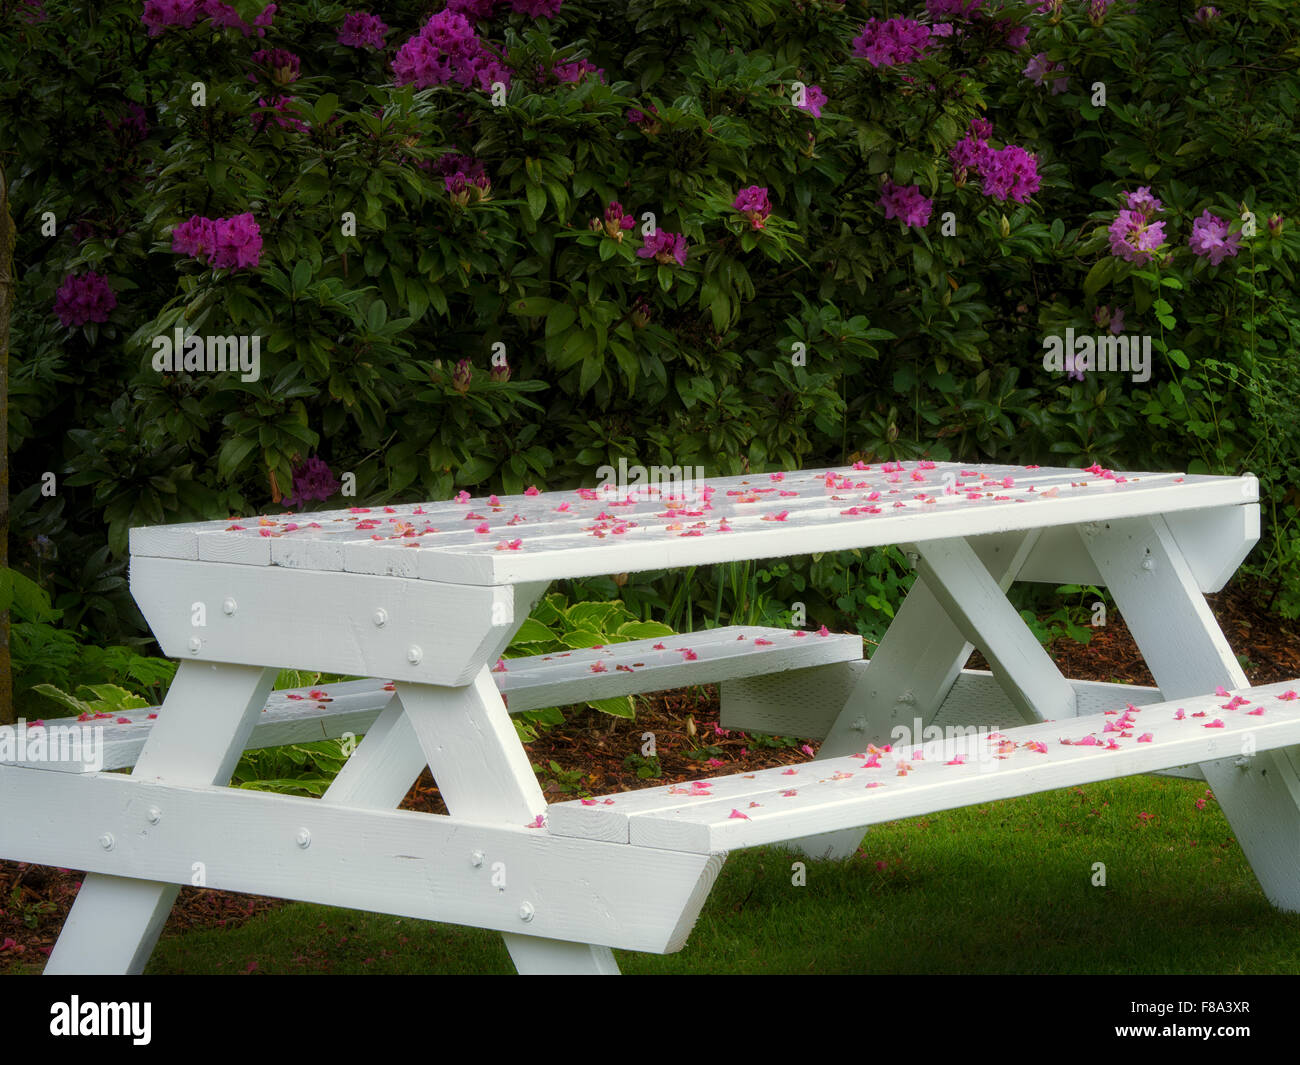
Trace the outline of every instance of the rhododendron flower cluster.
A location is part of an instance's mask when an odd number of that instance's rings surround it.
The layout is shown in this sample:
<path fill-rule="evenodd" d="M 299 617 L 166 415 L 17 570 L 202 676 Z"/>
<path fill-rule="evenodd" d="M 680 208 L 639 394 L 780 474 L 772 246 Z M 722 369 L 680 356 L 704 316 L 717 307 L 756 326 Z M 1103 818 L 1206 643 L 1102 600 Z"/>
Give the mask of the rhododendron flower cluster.
<path fill-rule="evenodd" d="M 213 29 L 230 28 L 239 29 L 246 38 L 255 33 L 260 37 L 265 36 L 266 28 L 270 26 L 277 8 L 276 4 L 267 5 L 251 25 L 245 22 L 234 8 L 220 0 L 145 0 L 141 21 L 148 30 L 149 36 L 156 37 L 170 27 L 191 28 L 202 18 L 209 18 Z"/>
<path fill-rule="evenodd" d="M 931 28 L 914 20 L 901 17 L 896 17 L 882 21 L 872 17 L 864 26 L 858 37 L 853 40 L 853 56 L 867 59 L 874 67 L 901 65 L 913 62 L 924 55 L 930 42 Z"/>
<path fill-rule="evenodd" d="M 1051 74 L 1062 71 L 1065 67 L 1060 63 L 1048 63 L 1046 52 L 1040 52 L 1031 58 L 1023 72 L 1025 77 L 1029 78 L 1037 86 L 1042 86 Z M 1068 88 L 1068 77 L 1052 78 L 1052 95 L 1060 94 Z"/>
<path fill-rule="evenodd" d="M 886 219 L 897 218 L 906 225 L 923 227 L 928 224 L 932 211 L 933 201 L 921 195 L 918 185 L 902 186 L 886 179 L 882 191 L 882 196 L 876 203 L 885 207 Z"/>
<path fill-rule="evenodd" d="M 687 257 L 688 246 L 683 234 L 671 233 L 658 228 L 653 235 L 648 237 L 643 247 L 636 252 L 637 256 L 644 258 L 653 258 L 663 266 L 676 261 L 679 266 L 685 266 Z"/>
<path fill-rule="evenodd" d="M 106 322 L 117 301 L 106 279 L 93 270 L 82 277 L 68 275 L 58 290 L 53 310 L 65 327 L 78 327 L 90 322 Z"/>
<path fill-rule="evenodd" d="M 796 105 L 798 109 L 806 111 L 816 118 L 821 118 L 821 109 L 828 103 L 828 98 L 819 85 L 807 85 L 803 95 L 804 103 Z"/>
<path fill-rule="evenodd" d="M 750 222 L 753 229 L 762 229 L 772 210 L 767 187 L 750 186 L 741 190 L 732 204 L 733 209 L 742 212 Z"/>
<path fill-rule="evenodd" d="M 1228 222 L 1206 210 L 1193 224 L 1189 245 L 1194 253 L 1202 257 L 1208 257 L 1212 265 L 1219 265 L 1225 257 L 1235 257 L 1238 253 L 1241 238 L 1239 233 L 1229 231 Z"/>
<path fill-rule="evenodd" d="M 591 230 L 601 230 L 621 243 L 624 231 L 630 230 L 635 226 L 633 215 L 626 213 L 620 201 L 611 201 L 606 207 L 603 218 L 592 218 L 590 225 Z"/>
<path fill-rule="evenodd" d="M 326 462 L 318 457 L 314 456 L 292 470 L 293 490 L 291 495 L 283 497 L 281 501 L 285 506 L 299 506 L 310 500 L 326 500 L 340 489 L 340 483 L 333 474 Z"/>
<path fill-rule="evenodd" d="M 392 64 L 398 86 L 414 83 L 418 89 L 453 83 L 469 88 L 476 85 L 485 92 L 490 92 L 494 82 L 510 83 L 510 71 L 476 34 L 468 19 L 462 14 L 446 9 L 432 16 L 420 31 L 401 46 Z"/>
<path fill-rule="evenodd" d="M 958 188 L 965 186 L 968 170 L 974 169 L 981 180 L 981 190 L 984 195 L 1004 203 L 1008 198 L 1023 204 L 1040 186 L 1036 157 L 1016 146 L 1009 145 L 999 150 L 990 148 L 986 140 L 992 135 L 992 124 L 986 120 L 977 119 L 972 122 L 967 136 L 958 142 L 948 153 L 954 169 L 954 180 Z"/>
<path fill-rule="evenodd" d="M 261 49 L 252 53 L 251 62 L 258 68 L 269 71 L 272 81 L 279 85 L 286 85 L 298 79 L 300 71 L 300 60 L 298 56 L 284 49 Z M 251 82 L 257 82 L 257 75 L 251 72 L 247 78 Z"/>
<path fill-rule="evenodd" d="M 263 244 L 260 229 L 250 211 L 230 218 L 211 219 L 196 215 L 173 228 L 172 235 L 172 252 L 208 260 L 208 264 L 216 269 L 235 269 L 258 266 Z"/>
<path fill-rule="evenodd" d="M 576 84 L 582 81 L 587 74 L 595 74 L 600 81 L 605 82 L 605 71 L 583 58 L 570 63 L 558 64 L 553 68 L 553 72 L 558 81 L 562 83 Z"/>
<path fill-rule="evenodd" d="M 1124 192 L 1121 197 L 1125 207 L 1119 212 L 1109 228 L 1109 242 L 1112 254 L 1131 262 L 1142 265 L 1152 261 L 1154 251 L 1165 241 L 1164 223 L 1153 221 L 1154 215 L 1163 210 L 1163 204 L 1152 194 L 1149 186 L 1145 186 L 1132 193 Z"/>
<path fill-rule="evenodd" d="M 346 15 L 343 25 L 339 30 L 337 39 L 339 44 L 352 47 L 363 48 L 367 47 L 382 50 L 384 46 L 384 37 L 389 28 L 381 19 L 368 13 L 354 12 Z"/>

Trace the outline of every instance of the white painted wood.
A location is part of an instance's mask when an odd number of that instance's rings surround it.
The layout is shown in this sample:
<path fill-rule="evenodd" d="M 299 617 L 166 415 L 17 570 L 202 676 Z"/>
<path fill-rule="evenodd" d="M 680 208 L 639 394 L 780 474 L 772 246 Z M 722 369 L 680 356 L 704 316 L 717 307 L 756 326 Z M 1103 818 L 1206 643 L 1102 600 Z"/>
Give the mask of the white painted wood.
<path fill-rule="evenodd" d="M 1082 521 L 1233 506 L 1258 499 L 1255 479 L 1148 473 L 1117 475 L 1105 471 L 914 463 L 854 470 L 796 471 L 775 479 L 756 475 L 710 479 L 700 497 L 670 505 L 665 492 L 633 488 L 604 499 L 591 490 L 485 499 L 254 518 L 132 531 L 132 557 L 156 556 L 279 569 L 304 568 L 374 574 L 396 574 L 452 584 L 493 585 L 770 557 L 1076 524 Z"/>
<path fill-rule="evenodd" d="M 217 666 L 188 662 L 181 664 L 168 691 L 165 710 L 140 756 L 129 782 L 163 781 L 180 784 L 226 784 L 274 681 L 274 670 L 239 666 Z M 110 876 L 86 875 L 44 971 L 50 975 L 142 972 L 178 892 L 176 884 L 137 879 L 125 882 L 110 868 Z M 96 825 L 98 808 L 65 808 L 62 818 L 53 814 L 58 805 L 14 803 L 3 807 L 50 819 L 41 833 L 57 851 L 72 852 L 77 841 L 101 846 L 107 854 L 122 841 L 119 833 Z M 65 798 L 71 794 L 70 785 L 81 777 L 14 769 L 5 771 L 35 780 L 49 779 Z M 137 820 L 148 817 L 148 807 L 134 811 Z"/>
<path fill-rule="evenodd" d="M 1127 624 L 1161 690 L 1172 698 L 1221 685 L 1231 690 L 1248 682 L 1197 586 L 1197 582 L 1164 519 L 1157 517 L 1095 523 L 1083 528 L 1084 541 L 1103 574 Z M 1200 767 L 1269 900 L 1281 910 L 1300 913 L 1300 802 L 1290 786 L 1287 759 L 1263 752 L 1240 768 L 1231 761 L 1208 761 Z"/>
<path fill-rule="evenodd" d="M 1043 529 L 1017 575 L 1017 580 L 1057 585 L 1072 584 L 1103 586 L 1104 581 L 1080 539 L 1077 526 L 1067 525 Z"/>
<path fill-rule="evenodd" d="M 920 543 L 918 573 L 968 642 L 980 647 L 1009 700 L 1020 710 L 1025 720 L 1050 720 L 1076 716 L 1074 692 L 970 546 L 961 539 Z"/>
<path fill-rule="evenodd" d="M 272 646 L 279 666 L 450 684 L 466 683 L 488 655 L 502 626 L 514 624 L 514 596 L 511 588 L 457 586 L 391 578 L 133 556 L 130 569 L 131 592 L 167 656 L 185 660 L 261 664 Z M 195 602 L 206 606 L 206 626 L 197 629 L 192 623 Z M 236 606 L 228 615 L 223 606 L 229 600 Z M 411 648 L 419 648 L 418 661 L 411 661 Z M 374 623 L 380 610 L 385 624 Z"/>
<path fill-rule="evenodd" d="M 556 838 L 544 829 L 483 825 L 416 812 L 359 809 L 318 800 L 222 788 L 149 783 L 114 774 L 71 776 L 0 766 L 0 808 L 38 810 L 53 821 L 79 826 L 66 836 L 31 831 L 21 819 L 0 820 L 0 853 L 37 863 L 82 868 L 132 884 L 165 881 L 173 885 L 191 883 L 194 862 L 202 862 L 208 887 L 514 932 L 526 928 L 540 937 L 661 953 L 681 948 L 681 923 L 694 924 L 702 894 L 717 876 L 722 859 Z M 97 943 L 120 935 L 117 911 L 86 930 Z M 534 919 L 525 923 L 518 914 L 525 901 L 534 906 Z M 106 851 L 97 841 L 102 833 L 112 833 L 116 846 Z M 156 825 L 147 820 L 150 808 L 161 813 Z M 309 845 L 298 842 L 305 828 Z"/>
<path fill-rule="evenodd" d="M 1169 514 L 1164 518 L 1173 538 L 1178 545 L 1201 593 L 1213 593 L 1221 590 L 1260 538 L 1260 512 L 1258 503 L 1248 503 L 1237 506 Z"/>
<path fill-rule="evenodd" d="M 1263 752 L 1300 743 L 1300 699 L 1279 698 L 1300 681 L 1241 690 L 1245 704 L 1234 706 L 1225 697 L 1212 694 L 1140 707 L 1126 718 L 1121 706 L 1113 712 L 940 740 L 917 748 L 909 746 L 876 756 L 870 766 L 862 757 L 822 759 L 801 766 L 716 778 L 703 785 L 677 785 L 614 795 L 612 804 L 568 802 L 550 807 L 549 824 L 552 834 L 612 839 L 611 826 L 621 817 L 629 844 L 706 853 L 779 842 L 812 831 L 863 826 L 942 810 L 1208 760 L 1232 759 L 1251 748 Z M 965 758 L 961 764 L 949 764 L 959 754 Z"/>

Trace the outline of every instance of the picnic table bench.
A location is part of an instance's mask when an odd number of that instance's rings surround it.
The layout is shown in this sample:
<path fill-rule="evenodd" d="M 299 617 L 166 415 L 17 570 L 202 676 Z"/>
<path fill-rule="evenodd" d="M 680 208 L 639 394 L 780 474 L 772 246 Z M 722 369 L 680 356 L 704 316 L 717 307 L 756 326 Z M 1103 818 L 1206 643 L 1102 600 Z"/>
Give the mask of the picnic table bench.
<path fill-rule="evenodd" d="M 1196 765 L 1217 796 L 1269 900 L 1283 910 L 1300 911 L 1300 707 L 1292 683 L 1251 688 L 1203 599 L 1221 587 L 1259 536 L 1256 479 L 916 462 L 713 479 L 693 497 L 658 488 L 541 493 L 133 529 L 131 590 L 165 653 L 182 661 L 162 708 L 104 725 L 104 771 L 60 759 L 0 764 L 0 856 L 89 871 L 46 972 L 141 972 L 179 889 L 201 867 L 208 886 L 501 930 L 519 972 L 618 972 L 610 947 L 667 953 L 682 947 L 729 850 L 779 842 L 818 857 L 851 855 L 867 824 L 1111 777 Z M 870 661 L 856 636 L 739 627 L 501 662 L 512 636 L 552 579 L 902 544 L 919 576 Z M 547 805 L 508 714 L 549 705 L 718 681 L 724 726 L 822 739 L 817 759 L 803 765 Z M 1072 681 L 1062 676 L 1004 595 L 1013 580 L 1107 586 L 1155 677 L 1157 689 Z M 365 736 L 322 799 L 307 799 L 225 787 L 244 749 L 351 733 Z M 372 676 L 319 691 L 271 692 L 278 667 Z M 451 813 L 443 817 L 394 809 L 427 764 Z M 995 729 L 928 742 L 929 733 L 890 744 L 891 736 L 947 725 Z M 976 646 L 992 669 L 963 669 Z"/>

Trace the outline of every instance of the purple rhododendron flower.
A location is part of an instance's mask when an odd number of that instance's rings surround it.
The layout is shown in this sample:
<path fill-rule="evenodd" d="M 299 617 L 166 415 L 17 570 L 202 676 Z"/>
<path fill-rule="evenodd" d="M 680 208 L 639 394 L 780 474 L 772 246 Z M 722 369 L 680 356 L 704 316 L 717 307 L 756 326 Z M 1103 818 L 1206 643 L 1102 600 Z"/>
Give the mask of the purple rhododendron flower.
<path fill-rule="evenodd" d="M 562 5 L 562 0 L 512 0 L 512 8 L 515 12 L 526 14 L 533 17 L 543 17 L 554 18 L 559 12 Z"/>
<path fill-rule="evenodd" d="M 172 231 L 172 252 L 179 254 L 196 257 L 205 257 L 210 254 L 215 245 L 216 235 L 216 223 L 212 220 L 195 214 L 190 219 L 175 226 Z"/>
<path fill-rule="evenodd" d="M 1094 312 L 1094 323 L 1100 328 L 1109 328 L 1111 335 L 1119 335 L 1124 329 L 1124 311 L 1118 305 L 1112 313 L 1108 305 L 1099 305 Z"/>
<path fill-rule="evenodd" d="M 611 201 L 605 209 L 604 218 L 607 229 L 613 229 L 622 231 L 631 230 L 635 223 L 632 214 L 627 214 L 619 201 Z"/>
<path fill-rule="evenodd" d="M 969 136 L 980 141 L 986 141 L 992 136 L 994 128 L 992 122 L 985 119 L 976 118 L 971 120 L 969 127 Z"/>
<path fill-rule="evenodd" d="M 151 37 L 156 37 L 170 27 L 191 28 L 201 17 L 207 17 L 214 29 L 229 28 L 239 29 L 246 38 L 256 32 L 259 37 L 265 36 L 265 28 L 271 25 L 277 4 L 269 4 L 255 19 L 251 26 L 242 19 L 234 8 L 220 0 L 145 0 L 141 21 Z"/>
<path fill-rule="evenodd" d="M 805 87 L 804 98 L 804 103 L 796 106 L 801 110 L 809 112 L 815 118 L 821 118 L 821 110 L 829 100 L 819 85 L 809 85 Z"/>
<path fill-rule="evenodd" d="M 398 86 L 413 83 L 419 88 L 455 83 L 468 88 L 476 85 L 487 93 L 495 82 L 510 83 L 510 71 L 476 34 L 468 19 L 462 14 L 446 9 L 432 16 L 416 35 L 407 40 L 400 48 L 392 64 Z"/>
<path fill-rule="evenodd" d="M 1046 53 L 1040 52 L 1031 58 L 1023 72 L 1025 77 L 1033 81 L 1036 86 L 1042 86 L 1050 74 L 1058 72 L 1064 69 L 1061 63 L 1048 63 Z M 1067 90 L 1068 84 L 1068 77 L 1052 78 L 1052 95 L 1056 95 Z"/>
<path fill-rule="evenodd" d="M 446 10 L 460 13 L 477 21 L 491 16 L 494 9 L 498 4 L 499 0 L 448 0 Z"/>
<path fill-rule="evenodd" d="M 1219 265 L 1225 257 L 1236 257 L 1240 244 L 1240 233 L 1229 232 L 1229 223 L 1206 210 L 1193 224 L 1189 245 L 1194 253 L 1202 257 L 1208 257 L 1212 265 Z"/>
<path fill-rule="evenodd" d="M 384 37 L 389 28 L 381 19 L 368 13 L 356 12 L 347 14 L 337 36 L 338 44 L 359 48 L 367 47 L 379 50 L 384 49 Z"/>
<path fill-rule="evenodd" d="M 118 302 L 106 279 L 93 270 L 82 277 L 67 275 L 57 292 L 53 310 L 65 327 L 78 327 L 90 322 L 104 323 Z"/>
<path fill-rule="evenodd" d="M 906 226 L 926 227 L 931 216 L 933 201 L 921 195 L 918 185 L 900 186 L 887 179 L 883 186 L 881 199 L 876 202 L 885 207 L 886 219 L 895 218 L 902 220 Z"/>
<path fill-rule="evenodd" d="M 276 126 L 286 129 L 293 129 L 299 132 L 305 132 L 309 129 L 308 125 L 291 110 L 289 104 L 296 98 L 290 95 L 278 95 L 269 99 L 259 98 L 258 107 L 266 110 L 253 113 L 249 118 L 255 129 L 265 129 L 268 123 L 273 121 Z"/>
<path fill-rule="evenodd" d="M 1164 222 L 1151 222 L 1147 216 L 1138 211 L 1125 209 L 1120 211 L 1109 228 L 1109 241 L 1112 254 L 1140 265 L 1148 264 L 1153 258 L 1153 254 L 1165 240 Z"/>
<path fill-rule="evenodd" d="M 977 162 L 977 171 L 981 177 L 983 194 L 1003 203 L 1009 198 L 1018 203 L 1026 203 L 1030 195 L 1039 189 L 1040 181 L 1035 156 L 1014 145 L 1009 145 L 998 151 L 986 148 Z"/>
<path fill-rule="evenodd" d="M 1221 13 L 1217 8 L 1212 5 L 1203 5 L 1198 8 L 1193 17 L 1194 21 L 1199 24 L 1204 25 L 1220 17 Z"/>
<path fill-rule="evenodd" d="M 983 0 L 926 0 L 926 10 L 932 16 L 940 16 L 949 15 L 967 18 L 973 17 L 975 13 L 981 9 Z"/>
<path fill-rule="evenodd" d="M 286 495 L 281 502 L 286 506 L 299 506 L 310 500 L 326 500 L 340 489 L 340 483 L 325 462 L 318 457 L 312 456 L 303 464 L 294 468 L 292 475 L 293 483 L 292 495 Z"/>
<path fill-rule="evenodd" d="M 896 17 L 883 21 L 871 17 L 864 26 L 858 37 L 853 40 L 853 56 L 867 59 L 875 67 L 899 65 L 910 63 L 922 57 L 927 49 L 931 32 L 930 28 L 914 20 L 900 17 Z"/>
<path fill-rule="evenodd" d="M 1127 209 L 1138 212 L 1148 218 L 1163 210 L 1163 205 L 1161 201 L 1153 196 L 1149 186 L 1138 187 L 1135 193 L 1122 192 L 1121 197 Z"/>
<path fill-rule="evenodd" d="M 605 73 L 603 68 L 599 68 L 585 59 L 580 59 L 570 63 L 556 65 L 553 72 L 560 83 L 580 83 L 587 74 L 595 74 L 601 82 L 605 82 Z"/>
<path fill-rule="evenodd" d="M 966 169 L 976 168 L 985 153 L 989 151 L 987 144 L 983 138 L 968 136 L 958 141 L 949 152 L 949 156 L 954 165 Z"/>
<path fill-rule="evenodd" d="M 261 49 L 252 53 L 251 62 L 256 66 L 268 70 L 274 83 L 282 85 L 290 83 L 299 77 L 300 69 L 300 58 L 284 49 Z M 251 72 L 248 76 L 249 82 L 256 82 L 257 76 Z"/>
<path fill-rule="evenodd" d="M 686 266 L 688 246 L 683 234 L 671 233 L 658 228 L 652 236 L 648 237 L 644 245 L 636 253 L 638 257 L 653 258 L 660 264 L 667 265 L 675 260 L 679 266 Z"/>
<path fill-rule="evenodd" d="M 751 223 L 753 229 L 763 229 L 766 219 L 770 216 L 772 208 L 767 187 L 749 186 L 741 190 L 732 204 L 733 209 L 742 212 Z"/>

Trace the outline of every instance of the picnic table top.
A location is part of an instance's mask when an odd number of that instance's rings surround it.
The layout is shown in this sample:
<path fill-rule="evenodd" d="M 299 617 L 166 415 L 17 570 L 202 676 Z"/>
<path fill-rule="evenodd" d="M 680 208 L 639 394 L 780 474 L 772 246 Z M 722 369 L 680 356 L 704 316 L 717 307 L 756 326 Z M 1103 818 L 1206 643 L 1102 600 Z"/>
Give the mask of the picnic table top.
<path fill-rule="evenodd" d="M 218 563 L 400 576 L 467 585 L 500 585 L 916 542 L 1253 503 L 1259 499 L 1256 478 L 1044 467 L 908 461 L 712 478 L 679 484 L 541 492 L 502 497 L 461 494 L 452 500 L 135 528 L 130 533 L 131 555 Z"/>

